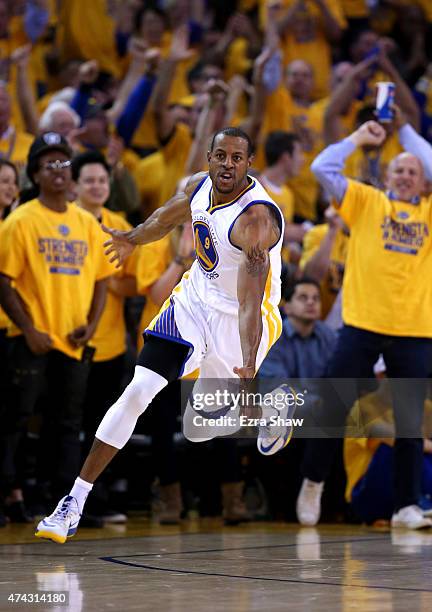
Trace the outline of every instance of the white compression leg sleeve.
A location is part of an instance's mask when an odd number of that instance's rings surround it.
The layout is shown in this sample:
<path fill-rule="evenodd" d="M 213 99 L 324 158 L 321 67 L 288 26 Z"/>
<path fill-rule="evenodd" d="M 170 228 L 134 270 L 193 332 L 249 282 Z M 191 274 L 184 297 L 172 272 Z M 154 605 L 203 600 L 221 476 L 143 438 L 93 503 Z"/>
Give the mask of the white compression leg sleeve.
<path fill-rule="evenodd" d="M 145 410 L 155 396 L 168 384 L 167 380 L 150 369 L 137 365 L 135 369 L 134 377 L 123 393 L 119 398 L 106 413 L 96 432 L 96 438 L 114 447 L 119 449 L 123 448 L 130 438 L 135 428 L 138 418 Z"/>

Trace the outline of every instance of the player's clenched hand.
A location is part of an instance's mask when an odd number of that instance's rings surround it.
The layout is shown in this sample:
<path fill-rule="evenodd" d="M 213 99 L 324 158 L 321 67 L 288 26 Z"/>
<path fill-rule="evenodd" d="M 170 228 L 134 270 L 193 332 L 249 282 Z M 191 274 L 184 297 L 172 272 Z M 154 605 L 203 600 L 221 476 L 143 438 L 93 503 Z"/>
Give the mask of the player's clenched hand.
<path fill-rule="evenodd" d="M 24 337 L 28 346 L 32 352 L 37 355 L 45 354 L 51 350 L 52 346 L 52 339 L 48 334 L 41 332 L 34 328 L 32 328 L 24 332 Z"/>
<path fill-rule="evenodd" d="M 130 232 L 112 229 L 107 227 L 102 224 L 103 231 L 110 235 L 112 238 L 104 243 L 104 247 L 106 247 L 105 253 L 107 256 L 111 256 L 110 261 L 111 263 L 116 262 L 116 266 L 118 269 L 132 252 L 135 246 L 130 240 L 129 236 Z"/>
<path fill-rule="evenodd" d="M 239 376 L 239 378 L 244 379 L 248 379 L 250 380 L 254 378 L 255 374 L 255 368 L 251 366 L 243 366 L 241 367 L 235 367 L 233 368 L 233 372 Z"/>

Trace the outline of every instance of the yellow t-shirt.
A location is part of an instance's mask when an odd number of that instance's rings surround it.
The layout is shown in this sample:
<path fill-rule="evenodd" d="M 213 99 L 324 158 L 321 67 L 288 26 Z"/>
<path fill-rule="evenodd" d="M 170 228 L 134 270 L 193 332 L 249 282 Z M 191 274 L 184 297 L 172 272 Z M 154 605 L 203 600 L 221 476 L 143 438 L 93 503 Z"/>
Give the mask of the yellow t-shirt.
<path fill-rule="evenodd" d="M 330 258 L 330 266 L 326 277 L 321 283 L 322 313 L 322 319 L 325 319 L 331 309 L 339 291 L 342 286 L 347 252 L 349 241 L 349 237 L 340 229 L 336 235 L 332 248 Z M 315 254 L 319 248 L 328 231 L 328 224 L 321 224 L 312 228 L 306 234 L 303 241 L 303 251 L 300 266 L 302 270 Z"/>
<path fill-rule="evenodd" d="M 351 231 L 343 287 L 343 319 L 346 324 L 378 333 L 399 336 L 432 337 L 432 319 L 430 315 L 432 304 L 432 285 L 430 281 L 432 270 L 432 242 L 430 236 L 432 225 L 432 198 L 422 198 L 417 205 L 391 200 L 382 191 L 348 179 L 348 187 L 343 201 L 339 208 L 339 213 Z"/>
<path fill-rule="evenodd" d="M 96 330 L 89 344 L 97 349 L 93 361 L 98 362 L 110 360 L 126 352 L 126 325 L 124 315 L 124 298 L 114 293 L 108 288 L 105 306 Z M 131 230 L 130 224 L 119 214 L 103 208 L 101 222 L 108 227 L 124 231 Z M 137 248 L 126 261 L 121 270 L 117 272 L 116 276 L 135 276 L 138 254 Z M 100 229 L 104 241 L 109 237 Z"/>
<path fill-rule="evenodd" d="M 143 343 L 142 333 L 160 310 L 160 305 L 155 304 L 150 298 L 148 294 L 148 290 L 162 275 L 171 263 L 172 257 L 171 240 L 169 234 L 160 240 L 144 245 L 140 247 L 136 269 L 136 274 L 137 290 L 140 295 L 146 295 L 146 303 L 142 313 L 139 326 L 138 343 L 138 350 L 141 350 Z"/>
<path fill-rule="evenodd" d="M 267 98 L 264 117 L 254 167 L 263 170 L 265 165 L 263 148 L 266 138 L 270 132 L 277 130 L 293 131 L 297 133 L 302 140 L 305 160 L 299 175 L 288 181 L 288 185 L 294 193 L 295 199 L 295 214 L 313 221 L 316 217 L 316 202 L 318 195 L 318 184 L 310 169 L 310 164 L 323 147 L 322 135 L 323 131 L 323 120 L 325 107 L 318 102 L 306 107 L 297 105 L 285 87 L 281 86 Z"/>
<path fill-rule="evenodd" d="M 7 158 L 14 163 L 23 166 L 27 163 L 27 158 L 29 149 L 35 137 L 25 132 L 23 132 L 12 128 L 6 137 L 0 138 L 0 155 Z"/>
<path fill-rule="evenodd" d="M 62 61 L 80 58 L 87 60 L 94 59 L 98 61 L 101 70 L 112 74 L 118 78 L 121 73 L 121 63 L 117 53 L 115 37 L 115 22 L 108 13 L 106 0 L 62 0 L 57 33 L 57 45 L 61 51 Z"/>
<path fill-rule="evenodd" d="M 161 205 L 161 195 L 162 187 L 165 176 L 165 162 L 164 157 L 161 151 L 157 151 L 139 161 L 134 171 L 133 176 L 137 185 L 140 196 L 142 213 L 145 217 L 148 216 Z"/>
<path fill-rule="evenodd" d="M 329 83 L 332 63 L 331 50 L 331 43 L 327 40 L 322 12 L 313 0 L 305 0 L 305 11 L 297 12 L 297 19 L 281 40 L 281 48 L 283 56 L 283 62 L 286 67 L 292 60 L 301 59 L 309 63 L 313 68 L 315 85 L 313 95 L 315 100 L 325 96 L 329 91 Z M 343 29 L 347 25 L 340 0 L 326 0 L 326 4 L 331 14 Z M 298 0 L 282 0 L 280 14 L 281 16 Z M 265 4 L 270 2 L 274 4 L 274 0 L 263 0 L 262 5 L 262 11 L 265 11 Z M 265 16 L 262 21 L 265 22 Z"/>
<path fill-rule="evenodd" d="M 79 326 L 86 324 L 92 300 L 95 282 L 112 275 L 114 267 L 105 256 L 103 246 L 104 238 L 95 217 L 73 204 L 68 204 L 66 212 L 61 213 L 52 211 L 35 199 L 19 207 L 3 223 L 0 230 L 0 271 L 14 280 L 14 285 L 25 305 L 37 330 L 50 334 L 54 348 L 73 358 L 80 359 L 82 349 L 72 348 L 66 336 Z M 22 332 L 13 326 L 9 331 L 9 335 L 18 335 Z"/>

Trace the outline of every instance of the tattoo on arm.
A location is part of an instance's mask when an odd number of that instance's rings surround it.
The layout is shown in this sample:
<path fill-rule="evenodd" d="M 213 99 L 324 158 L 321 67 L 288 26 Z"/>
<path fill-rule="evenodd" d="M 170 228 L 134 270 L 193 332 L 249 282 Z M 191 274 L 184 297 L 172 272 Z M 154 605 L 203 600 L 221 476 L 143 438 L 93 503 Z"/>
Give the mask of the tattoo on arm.
<path fill-rule="evenodd" d="M 246 269 L 248 274 L 253 277 L 258 277 L 265 271 L 266 267 L 267 255 L 267 251 L 263 249 L 258 245 L 257 245 L 250 248 L 247 253 Z"/>

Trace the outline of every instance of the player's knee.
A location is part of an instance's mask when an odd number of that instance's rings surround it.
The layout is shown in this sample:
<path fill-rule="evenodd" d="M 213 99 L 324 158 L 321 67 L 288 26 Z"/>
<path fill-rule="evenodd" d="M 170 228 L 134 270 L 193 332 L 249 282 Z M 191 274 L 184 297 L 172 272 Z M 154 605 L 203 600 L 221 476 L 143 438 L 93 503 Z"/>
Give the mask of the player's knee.
<path fill-rule="evenodd" d="M 122 395 L 116 403 L 121 411 L 137 418 L 142 414 L 155 396 L 167 383 L 164 379 L 157 374 L 141 366 L 137 366 L 132 380 L 126 388 Z"/>

